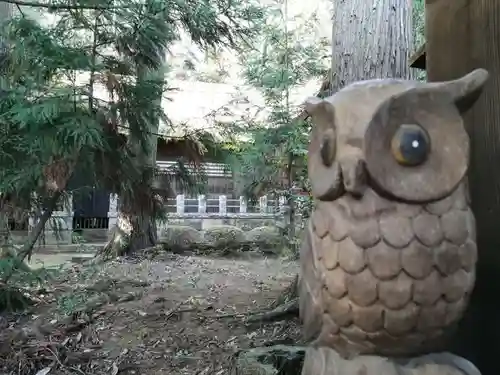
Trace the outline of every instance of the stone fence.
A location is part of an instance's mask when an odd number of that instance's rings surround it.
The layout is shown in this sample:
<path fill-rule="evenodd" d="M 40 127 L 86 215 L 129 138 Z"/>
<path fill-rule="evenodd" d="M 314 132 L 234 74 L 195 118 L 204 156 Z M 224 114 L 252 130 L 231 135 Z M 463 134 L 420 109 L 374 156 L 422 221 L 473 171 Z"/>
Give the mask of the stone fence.
<path fill-rule="evenodd" d="M 158 221 L 157 225 L 159 237 L 165 236 L 171 226 L 189 226 L 202 231 L 213 227 L 230 225 L 235 226 L 243 230 L 249 230 L 263 226 L 272 226 L 282 221 L 287 208 L 285 198 L 271 199 L 266 196 L 260 197 L 257 203 L 251 204 L 243 197 L 232 199 L 220 194 L 217 198 L 208 198 L 204 195 L 200 195 L 194 198 L 179 194 L 175 199 L 168 199 L 165 203 L 167 214 L 166 222 Z M 74 218 L 74 213 L 71 196 L 62 203 L 57 211 L 54 211 L 40 239 L 40 245 L 68 245 L 80 241 L 90 243 L 99 243 L 104 242 L 109 238 L 112 228 L 116 225 L 119 214 L 119 197 L 111 193 L 109 201 L 109 209 L 106 218 L 84 218 L 86 224 L 80 225 Z M 28 221 L 28 232 L 32 230 L 36 224 L 38 218 L 30 217 Z M 13 231 L 14 237 L 27 235 L 26 231 Z"/>

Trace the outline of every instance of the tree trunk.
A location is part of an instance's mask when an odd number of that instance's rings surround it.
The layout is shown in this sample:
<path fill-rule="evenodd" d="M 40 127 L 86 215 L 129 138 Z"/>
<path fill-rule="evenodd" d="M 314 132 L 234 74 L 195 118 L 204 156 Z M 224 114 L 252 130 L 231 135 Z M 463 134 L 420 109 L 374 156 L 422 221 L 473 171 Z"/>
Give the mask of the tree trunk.
<path fill-rule="evenodd" d="M 433 0 L 426 3 L 426 64 L 428 78 L 431 82 L 458 78 L 476 68 L 485 68 L 490 72 L 490 78 L 477 102 L 465 116 L 465 123 L 471 137 L 471 162 L 469 172 L 469 184 L 472 207 L 476 217 L 479 258 L 476 285 L 458 339 L 454 341 L 458 352 L 476 364 L 483 375 L 498 374 L 498 365 L 497 354 L 500 348 L 500 308 L 496 305 L 500 291 L 498 276 L 500 272 L 500 258 L 498 250 L 500 246 L 500 232 L 498 228 L 498 219 L 500 215 L 500 174 L 498 168 L 500 157 L 499 141 L 500 137 L 500 108 L 499 104 L 500 86 L 500 2 L 496 0 Z"/>
<path fill-rule="evenodd" d="M 157 234 L 156 223 L 154 217 L 154 213 L 145 211 L 141 212 L 136 210 L 126 210 L 126 204 L 121 205 L 116 226 L 112 230 L 112 237 L 99 253 L 96 256 L 106 259 L 130 254 L 156 245 L 157 239 Z"/>
<path fill-rule="evenodd" d="M 157 136 L 159 128 L 159 117 L 146 135 L 146 148 L 141 147 L 139 140 L 135 139 L 130 135 L 129 140 L 136 150 L 138 163 L 143 167 L 143 177 L 140 183 L 133 191 L 123 192 L 119 198 L 119 216 L 110 240 L 96 256 L 105 259 L 129 254 L 157 245 L 156 208 L 158 204 L 153 192 L 154 172 L 156 165 L 157 143 Z M 164 79 L 165 73 L 163 66 L 155 72 L 151 73 L 155 78 Z M 138 68 L 138 81 L 150 77 Z M 160 105 L 163 92 L 158 92 L 155 99 Z"/>
<path fill-rule="evenodd" d="M 112 236 L 110 240 L 96 256 L 106 259 L 131 254 L 138 251 L 155 246 L 157 242 L 157 231 L 155 214 L 156 208 L 155 198 L 153 195 L 153 181 L 154 179 L 152 163 L 156 162 L 156 135 L 150 136 L 148 140 L 149 145 L 148 150 L 141 150 L 137 160 L 144 166 L 143 177 L 140 182 L 140 186 L 136 186 L 133 190 L 124 192 L 119 198 L 119 203 L 118 207 L 119 213 L 116 226 L 112 230 Z M 158 128 L 151 130 L 156 134 Z"/>
<path fill-rule="evenodd" d="M 334 1 L 332 36 L 332 91 L 334 92 L 355 81 L 378 78 L 411 78 L 413 74 L 408 62 L 412 47 L 412 17 L 411 0 L 351 0 L 349 1 Z"/>

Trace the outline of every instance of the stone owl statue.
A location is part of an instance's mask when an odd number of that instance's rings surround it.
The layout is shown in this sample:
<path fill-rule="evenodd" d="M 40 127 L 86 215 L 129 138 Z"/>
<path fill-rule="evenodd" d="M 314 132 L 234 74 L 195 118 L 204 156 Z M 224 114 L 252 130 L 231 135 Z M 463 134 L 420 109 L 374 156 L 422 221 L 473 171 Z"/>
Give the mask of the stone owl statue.
<path fill-rule="evenodd" d="M 469 162 L 469 138 L 464 126 L 462 116 L 476 101 L 489 75 L 485 70 L 479 69 L 457 80 L 437 83 L 428 83 L 393 79 L 364 81 L 349 85 L 326 99 L 313 98 L 306 101 L 306 109 L 314 122 L 308 153 L 308 170 L 315 204 L 300 254 L 301 268 L 299 280 L 300 310 L 305 338 L 315 347 L 331 347 L 344 358 L 364 354 L 392 357 L 411 357 L 441 350 L 457 322 L 461 319 L 474 285 L 477 254 L 474 218 L 469 206 L 465 178 Z"/>

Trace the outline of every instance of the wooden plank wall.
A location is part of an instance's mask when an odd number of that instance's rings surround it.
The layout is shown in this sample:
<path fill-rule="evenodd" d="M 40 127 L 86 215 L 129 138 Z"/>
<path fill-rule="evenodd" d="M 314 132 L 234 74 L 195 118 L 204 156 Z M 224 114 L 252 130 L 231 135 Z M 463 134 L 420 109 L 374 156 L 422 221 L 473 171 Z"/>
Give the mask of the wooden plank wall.
<path fill-rule="evenodd" d="M 471 137 L 471 148 L 472 152 L 469 182 L 473 209 L 476 215 L 478 233 L 479 263 L 476 288 L 474 292 L 471 305 L 464 321 L 457 351 L 476 363 L 483 375 L 498 375 L 498 362 L 497 357 L 500 352 L 500 147 L 500 0 L 426 0 L 426 68 L 429 81 L 454 79 L 463 75 L 476 68 L 485 68 L 491 73 L 490 79 L 482 95 L 471 111 L 466 116 L 466 125 Z"/>

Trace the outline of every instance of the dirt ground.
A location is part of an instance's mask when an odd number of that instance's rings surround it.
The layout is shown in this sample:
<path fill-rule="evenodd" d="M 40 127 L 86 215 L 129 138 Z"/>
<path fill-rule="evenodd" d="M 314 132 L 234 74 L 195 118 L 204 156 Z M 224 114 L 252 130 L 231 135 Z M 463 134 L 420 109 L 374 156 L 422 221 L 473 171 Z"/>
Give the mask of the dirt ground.
<path fill-rule="evenodd" d="M 57 275 L 49 287 L 30 291 L 38 301 L 28 314 L 0 318 L 0 374 L 111 374 L 176 375 L 229 374 L 233 355 L 244 348 L 277 344 L 292 344 L 299 339 L 298 323 L 294 318 L 280 321 L 249 323 L 245 318 L 245 313 L 266 308 L 293 279 L 299 269 L 296 262 L 279 259 L 233 259 L 164 255 L 159 259 L 123 259 L 100 265 L 79 265 Z"/>

